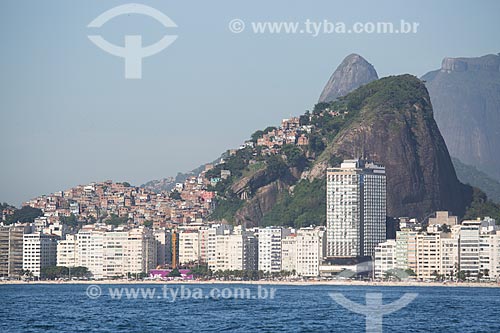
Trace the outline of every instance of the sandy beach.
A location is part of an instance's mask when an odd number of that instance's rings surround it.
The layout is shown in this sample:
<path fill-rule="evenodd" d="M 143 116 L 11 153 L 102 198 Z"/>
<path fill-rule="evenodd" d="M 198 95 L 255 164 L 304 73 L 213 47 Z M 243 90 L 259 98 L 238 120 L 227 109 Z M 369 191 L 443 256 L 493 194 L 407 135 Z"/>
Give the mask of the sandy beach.
<path fill-rule="evenodd" d="M 237 284 L 258 285 L 265 285 L 318 286 L 376 286 L 399 287 L 439 287 L 494 288 L 500 288 L 500 284 L 495 282 L 477 282 L 428 282 L 406 281 L 379 281 L 381 282 L 367 281 L 333 280 L 329 281 L 267 281 L 263 280 L 255 281 L 231 281 L 209 280 L 173 280 L 169 281 L 159 280 L 134 280 L 119 279 L 115 280 L 109 280 L 81 281 L 77 280 L 73 281 L 54 281 L 50 280 L 40 281 L 22 281 L 14 280 L 0 281 L 0 285 L 13 285 L 17 284 L 21 285 L 32 284 L 88 284 L 92 285 L 111 284 L 132 284 L 136 285 L 165 284 L 187 284 L 198 285 L 200 284 L 207 285 Z"/>

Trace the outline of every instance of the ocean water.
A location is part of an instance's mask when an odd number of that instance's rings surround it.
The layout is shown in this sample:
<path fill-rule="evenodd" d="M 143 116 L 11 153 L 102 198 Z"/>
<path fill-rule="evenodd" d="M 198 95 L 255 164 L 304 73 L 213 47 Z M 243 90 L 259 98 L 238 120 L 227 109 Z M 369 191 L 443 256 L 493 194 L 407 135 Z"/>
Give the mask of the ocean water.
<path fill-rule="evenodd" d="M 336 303 L 328 293 L 338 293 L 364 306 L 367 294 L 382 294 L 384 304 L 394 302 L 406 293 L 419 294 L 409 305 L 383 317 L 383 332 L 500 332 L 500 288 L 426 287 L 315 286 L 282 286 L 270 285 L 260 286 L 270 293 L 270 288 L 275 288 L 274 298 L 264 298 L 264 292 L 258 295 L 258 285 L 168 285 L 101 285 L 101 296 L 94 299 L 87 295 L 88 285 L 30 285 L 0 285 L 0 332 L 195 332 L 199 331 L 232 332 L 365 332 L 365 316 L 351 311 Z M 155 290 L 154 296 L 118 299 L 109 294 L 109 288 L 116 290 L 123 288 L 150 288 Z M 236 288 L 247 288 L 251 296 L 247 299 L 235 298 L 232 294 Z M 215 286 L 219 292 L 217 297 L 212 297 L 211 291 Z M 169 295 L 177 290 L 178 295 L 175 300 Z M 180 288 L 184 288 L 184 299 L 180 298 Z M 192 294 L 198 296 L 189 298 L 187 290 Z M 225 289 L 230 290 L 225 294 L 221 294 Z"/>

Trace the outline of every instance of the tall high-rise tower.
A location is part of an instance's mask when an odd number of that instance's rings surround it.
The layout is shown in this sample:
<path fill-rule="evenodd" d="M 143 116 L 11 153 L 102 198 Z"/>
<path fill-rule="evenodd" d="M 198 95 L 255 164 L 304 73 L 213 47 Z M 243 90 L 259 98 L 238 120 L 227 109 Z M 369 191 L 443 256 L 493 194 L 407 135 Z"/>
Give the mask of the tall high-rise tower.
<path fill-rule="evenodd" d="M 377 245 L 386 240 L 386 180 L 385 167 L 362 160 L 345 160 L 339 168 L 327 168 L 327 257 L 365 257 L 372 256 Z"/>

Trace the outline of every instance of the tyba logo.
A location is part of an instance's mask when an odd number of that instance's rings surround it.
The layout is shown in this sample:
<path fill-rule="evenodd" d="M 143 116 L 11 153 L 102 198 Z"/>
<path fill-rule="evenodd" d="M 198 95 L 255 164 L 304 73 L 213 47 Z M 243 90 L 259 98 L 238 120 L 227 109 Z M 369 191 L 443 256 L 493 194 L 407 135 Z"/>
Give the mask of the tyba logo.
<path fill-rule="evenodd" d="M 99 35 L 89 35 L 88 37 L 96 46 L 113 55 L 124 58 L 125 62 L 125 79 L 142 79 L 142 59 L 158 53 L 173 43 L 177 39 L 178 35 L 166 35 L 156 43 L 142 48 L 142 35 L 125 35 L 124 47 L 112 44 Z M 168 16 L 154 8 L 144 5 L 131 3 L 112 8 L 106 11 L 93 20 L 88 26 L 90 28 L 98 28 L 110 20 L 118 16 L 128 14 L 142 14 L 154 18 L 167 28 L 178 27 Z"/>

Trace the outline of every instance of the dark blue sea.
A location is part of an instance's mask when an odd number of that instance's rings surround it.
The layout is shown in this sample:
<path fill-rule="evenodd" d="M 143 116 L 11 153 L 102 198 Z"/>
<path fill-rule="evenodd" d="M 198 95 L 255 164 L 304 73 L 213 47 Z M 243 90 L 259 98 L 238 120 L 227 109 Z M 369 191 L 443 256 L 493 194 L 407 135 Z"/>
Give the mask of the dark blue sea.
<path fill-rule="evenodd" d="M 285 286 L 267 285 L 259 288 L 274 288 L 274 298 L 266 297 L 262 289 L 260 296 L 257 285 L 167 285 L 100 285 L 101 291 L 92 290 L 87 296 L 88 285 L 31 285 L 0 285 L 0 332 L 196 332 L 200 331 L 255 332 L 365 332 L 365 315 L 354 313 L 340 305 L 330 297 L 330 293 L 342 294 L 348 299 L 362 306 L 366 303 L 367 295 L 382 295 L 384 304 L 392 303 L 407 293 L 418 294 L 413 301 L 401 309 L 383 316 L 383 332 L 500 332 L 500 288 L 426 287 L 376 287 L 354 286 Z M 120 288 L 150 288 L 155 291 L 155 295 L 150 294 L 118 298 Z M 109 288 L 117 292 L 111 296 Z M 170 295 L 177 291 L 177 299 Z M 234 288 L 249 288 L 237 291 Z M 210 291 L 215 287 L 218 293 Z M 184 294 L 181 299 L 181 286 Z"/>

